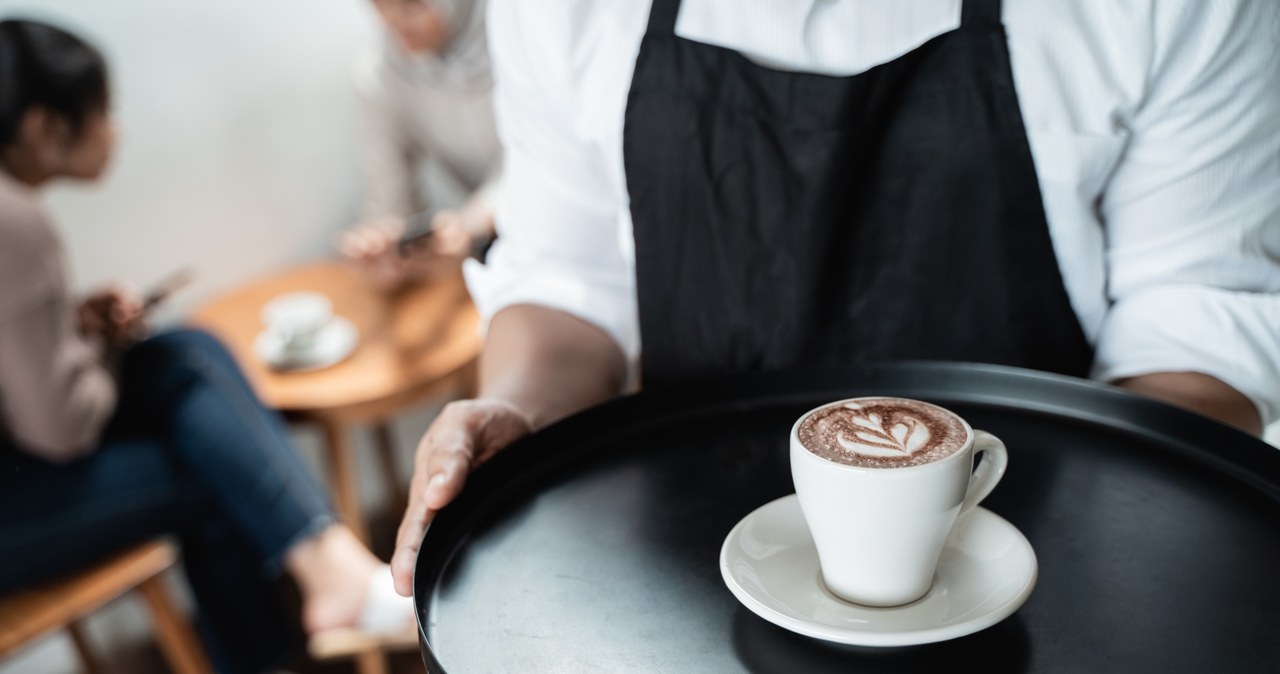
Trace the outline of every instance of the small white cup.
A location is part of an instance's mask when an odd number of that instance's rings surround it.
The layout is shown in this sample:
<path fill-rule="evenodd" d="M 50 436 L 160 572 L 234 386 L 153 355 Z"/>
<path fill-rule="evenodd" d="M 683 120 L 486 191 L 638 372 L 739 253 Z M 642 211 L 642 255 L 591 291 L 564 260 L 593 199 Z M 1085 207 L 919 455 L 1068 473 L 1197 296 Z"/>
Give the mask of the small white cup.
<path fill-rule="evenodd" d="M 305 352 L 313 347 L 320 332 L 333 320 L 333 310 L 331 301 L 323 293 L 306 291 L 281 294 L 262 307 L 261 318 L 268 331 L 278 339 L 285 352 L 294 353 Z"/>
<path fill-rule="evenodd" d="M 872 468 L 838 463 L 815 455 L 802 445 L 797 435 L 801 422 L 814 412 L 834 405 L 863 400 L 857 398 L 825 404 L 799 417 L 790 434 L 790 460 L 793 480 L 802 510 L 817 549 L 823 581 L 832 593 L 850 602 L 870 606 L 897 606 L 913 602 L 928 593 L 943 546 L 958 517 L 972 509 L 990 493 L 1004 474 L 1007 464 L 1007 452 L 1003 443 L 990 433 L 975 430 L 957 414 L 943 410 L 961 421 L 968 435 L 962 448 L 935 462 L 910 467 Z M 985 454 L 977 470 L 973 471 L 974 458 L 977 453 Z"/>

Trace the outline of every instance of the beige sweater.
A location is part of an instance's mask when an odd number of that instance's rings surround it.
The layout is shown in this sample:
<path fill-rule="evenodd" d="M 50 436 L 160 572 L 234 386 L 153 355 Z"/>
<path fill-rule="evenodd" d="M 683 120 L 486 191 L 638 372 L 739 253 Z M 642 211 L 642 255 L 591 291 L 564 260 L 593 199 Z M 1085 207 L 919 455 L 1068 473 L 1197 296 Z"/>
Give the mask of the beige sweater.
<path fill-rule="evenodd" d="M 492 85 L 487 78 L 467 86 L 442 83 L 415 74 L 413 60 L 399 54 L 392 45 L 384 45 L 358 70 L 357 85 L 364 107 L 363 151 L 366 182 L 365 218 L 406 215 L 441 206 L 431 195 L 422 193 L 420 176 L 423 162 L 435 161 L 452 183 L 471 198 L 492 203 L 501 172 L 502 152 L 497 134 L 492 103 Z"/>
<path fill-rule="evenodd" d="M 76 322 L 76 300 L 71 296 L 61 241 L 40 204 L 36 191 L 0 171 L 0 436 L 31 453 L 59 462 L 92 452 L 116 402 L 115 383 L 105 367 L 100 351 L 79 334 Z"/>

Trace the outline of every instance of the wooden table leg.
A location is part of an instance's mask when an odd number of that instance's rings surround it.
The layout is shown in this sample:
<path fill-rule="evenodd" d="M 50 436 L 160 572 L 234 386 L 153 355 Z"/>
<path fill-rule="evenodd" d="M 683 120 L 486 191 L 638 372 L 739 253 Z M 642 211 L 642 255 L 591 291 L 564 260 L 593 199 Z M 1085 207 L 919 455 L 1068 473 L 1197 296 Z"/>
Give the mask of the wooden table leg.
<path fill-rule="evenodd" d="M 139 585 L 137 589 L 144 598 L 149 607 L 159 646 L 172 670 L 177 674 L 213 674 L 212 668 L 196 636 L 185 618 L 173 604 L 171 597 L 160 576 L 154 576 Z"/>
<path fill-rule="evenodd" d="M 355 658 L 355 668 L 359 674 L 387 674 L 388 670 L 385 654 L 381 650 L 373 649 L 358 654 Z"/>
<path fill-rule="evenodd" d="M 466 399 L 475 398 L 478 394 L 478 381 L 479 375 L 478 358 L 473 360 L 463 367 L 454 375 L 457 383 L 457 395 L 461 398 Z"/>
<path fill-rule="evenodd" d="M 101 665 L 86 638 L 79 622 L 71 622 L 66 628 L 71 638 L 84 670 L 88 674 L 97 674 L 102 671 Z"/>
<path fill-rule="evenodd" d="M 361 511 L 358 487 L 358 476 L 354 455 L 349 442 L 347 426 L 337 422 L 328 421 L 321 423 L 325 436 L 325 447 L 330 469 L 335 506 L 341 519 L 366 546 L 369 542 L 368 531 Z"/>
<path fill-rule="evenodd" d="M 405 503 L 406 497 L 400 482 L 395 456 L 395 445 L 391 430 L 387 422 L 377 423 L 373 428 L 377 452 L 381 462 L 388 496 L 392 503 L 394 508 L 399 508 Z"/>

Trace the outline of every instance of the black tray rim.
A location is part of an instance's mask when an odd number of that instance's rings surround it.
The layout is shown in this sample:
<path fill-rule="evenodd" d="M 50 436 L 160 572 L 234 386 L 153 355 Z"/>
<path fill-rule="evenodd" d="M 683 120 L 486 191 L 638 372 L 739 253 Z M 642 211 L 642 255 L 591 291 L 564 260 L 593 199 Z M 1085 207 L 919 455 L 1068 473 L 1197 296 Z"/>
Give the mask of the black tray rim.
<path fill-rule="evenodd" d="M 413 573 L 413 599 L 421 654 L 429 674 L 447 674 L 427 637 L 428 611 L 436 582 L 455 553 L 465 544 L 471 519 L 484 511 L 494 493 L 511 498 L 511 493 L 499 488 L 528 477 L 551 452 L 565 452 L 583 435 L 606 429 L 612 433 L 627 425 L 667 423 L 695 413 L 829 394 L 832 400 L 866 393 L 841 394 L 889 379 L 876 394 L 1012 409 L 1065 418 L 1138 437 L 1194 460 L 1248 485 L 1280 504 L 1280 450 L 1259 438 L 1209 418 L 1099 382 L 1020 368 L 980 363 L 933 361 L 896 361 L 781 372 L 757 372 L 726 375 L 675 388 L 642 391 L 617 398 L 579 412 L 519 440 L 473 473 L 459 498 L 437 514 L 424 533 Z"/>

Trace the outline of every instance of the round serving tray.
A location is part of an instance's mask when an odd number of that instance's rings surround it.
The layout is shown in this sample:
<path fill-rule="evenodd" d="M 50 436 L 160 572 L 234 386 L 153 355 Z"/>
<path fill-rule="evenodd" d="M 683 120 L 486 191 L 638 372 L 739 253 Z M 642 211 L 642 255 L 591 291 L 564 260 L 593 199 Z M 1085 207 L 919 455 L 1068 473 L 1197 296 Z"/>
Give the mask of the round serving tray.
<path fill-rule="evenodd" d="M 586 411 L 520 441 L 475 473 L 460 498 L 439 514 L 425 535 L 414 582 L 423 658 L 430 672 L 668 671 L 673 672 L 916 672 L 921 671 L 1280 672 L 1280 573 L 1280 449 L 1204 418 L 1096 383 L 1016 369 L 972 364 L 902 363 L 798 373 L 734 376 L 676 390 L 644 392 Z M 1021 610 L 988 630 L 948 642 L 890 650 L 842 646 L 804 638 L 764 621 L 741 606 L 721 581 L 717 558 L 723 538 L 745 514 L 791 491 L 786 434 L 797 415 L 828 400 L 870 394 L 914 397 L 944 405 L 1004 439 L 1010 451 L 1010 471 L 983 505 L 1018 526 L 1036 550 L 1040 567 L 1037 588 Z"/>

